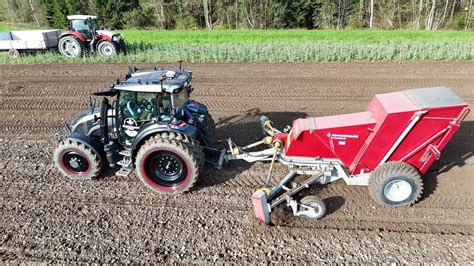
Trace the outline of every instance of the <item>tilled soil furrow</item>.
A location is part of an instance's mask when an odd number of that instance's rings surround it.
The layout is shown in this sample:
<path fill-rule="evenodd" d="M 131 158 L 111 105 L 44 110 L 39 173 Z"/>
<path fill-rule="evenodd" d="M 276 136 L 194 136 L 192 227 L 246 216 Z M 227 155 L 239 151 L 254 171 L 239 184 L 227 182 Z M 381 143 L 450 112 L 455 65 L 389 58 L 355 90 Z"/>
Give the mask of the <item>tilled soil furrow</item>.
<path fill-rule="evenodd" d="M 69 182 L 57 174 L 55 170 L 49 174 L 57 177 L 57 183 L 53 184 L 37 181 L 2 181 L 2 189 L 15 191 L 10 193 L 15 193 L 28 195 L 34 193 L 61 195 L 63 192 L 67 195 L 73 195 L 75 189 L 82 189 L 93 197 L 99 194 L 103 197 L 108 197 L 114 199 L 121 199 L 125 202 L 161 200 L 168 199 L 181 200 L 181 196 L 171 196 L 167 195 L 158 197 L 150 192 L 134 177 L 124 180 L 112 180 L 90 181 L 93 184 L 83 184 L 79 182 Z M 251 194 L 257 189 L 263 187 L 263 182 L 258 182 L 254 181 L 250 184 L 248 179 L 237 177 L 231 180 L 232 182 L 227 181 L 218 185 L 205 183 L 205 178 L 201 178 L 196 187 L 187 194 L 193 197 L 205 197 L 204 202 L 207 196 L 216 198 L 229 197 L 237 199 L 240 205 L 249 205 Z M 360 211 L 367 214 L 371 212 L 371 209 L 380 209 L 380 206 L 376 205 L 369 196 L 366 188 L 350 187 L 343 183 L 338 183 L 323 187 L 316 187 L 308 193 L 317 195 L 332 205 L 337 204 L 337 201 L 344 201 L 344 204 L 351 204 L 363 206 Z M 455 209 L 469 212 L 474 208 L 473 199 L 468 196 L 436 194 L 434 195 L 429 195 L 411 208 L 418 209 Z M 124 198 L 123 194 L 118 194 L 112 189 L 119 186 L 130 195 L 136 194 L 138 196 L 129 196 Z M 35 180 L 36 174 L 27 174 L 32 170 L 23 173 L 27 180 Z M 386 208 L 382 208 L 382 212 L 390 213 L 394 209 Z M 144 194 L 149 196 L 142 196 Z"/>
<path fill-rule="evenodd" d="M 472 221 L 474 160 L 473 153 L 474 122 L 470 115 L 436 162 L 424 176 L 425 191 L 420 202 L 409 208 L 396 209 L 380 206 L 373 202 L 366 188 L 347 186 L 342 180 L 325 186 L 317 186 L 304 193 L 319 196 L 328 206 L 327 216 L 315 222 L 288 216 L 284 225 L 271 227 L 254 224 L 250 197 L 255 190 L 262 187 L 269 165 L 264 163 L 229 162 L 220 170 L 206 168 L 194 189 L 183 195 L 158 195 L 145 188 L 135 175 L 118 178 L 111 169 L 105 170 L 97 181 L 73 182 L 60 175 L 51 163 L 55 146 L 54 133 L 63 130 L 62 118 L 69 122 L 83 112 L 91 110 L 88 103 L 90 93 L 106 89 L 128 70 L 127 64 L 51 64 L 47 65 L 1 65 L 0 98 L 0 208 L 5 219 L 0 220 L 0 261 L 55 263 L 210 263 L 214 262 L 253 263 L 302 263 L 309 264 L 331 262 L 467 263 L 472 261 L 472 236 L 474 225 Z M 207 104 L 217 124 L 217 138 L 222 139 L 230 138 L 241 145 L 261 139 L 258 117 L 265 114 L 281 129 L 294 119 L 309 116 L 322 116 L 364 111 L 374 94 L 413 88 L 447 85 L 472 105 L 474 101 L 473 81 L 474 67 L 473 62 L 443 63 L 396 63 L 242 64 L 192 64 L 184 67 L 193 71 L 194 98 Z M 277 164 L 272 183 L 287 174 L 286 167 Z M 282 207 L 274 211 L 275 219 L 286 217 Z"/>
<path fill-rule="evenodd" d="M 286 101 L 282 100 L 278 106 L 275 106 L 275 101 L 281 98 L 272 98 L 256 99 L 253 97 L 236 97 L 224 100 L 212 99 L 208 99 L 204 100 L 211 110 L 215 110 L 219 111 L 224 110 L 231 111 L 232 109 L 242 111 L 251 108 L 257 108 L 261 110 L 284 111 L 296 111 L 307 108 L 313 105 L 317 106 L 319 98 L 312 99 L 303 98 L 291 99 L 291 101 Z M 79 109 L 88 110 L 88 101 L 83 99 L 79 100 L 65 102 L 58 99 L 48 99 L 48 101 L 42 101 L 26 99 L 13 99 L 0 102 L 0 109 L 9 110 L 46 110 Z M 359 103 L 355 106 L 351 105 L 353 108 L 357 108 L 362 111 L 366 106 L 368 102 L 360 102 L 360 99 L 348 98 L 346 99 L 336 100 L 331 103 L 334 106 L 344 109 L 348 103 Z M 327 111 L 328 114 L 340 114 L 342 110 L 340 111 Z M 311 100 L 315 101 L 312 104 Z M 198 97 L 196 100 L 200 100 Z"/>
<path fill-rule="evenodd" d="M 325 229 L 363 230 L 374 231 L 397 232 L 440 234 L 472 234 L 473 224 L 469 222 L 457 223 L 447 220 L 441 223 L 430 220 L 416 218 L 398 217 L 383 218 L 382 216 L 354 216 L 341 214 L 329 215 L 321 220 L 313 222 L 303 219 L 293 219 L 286 223 L 278 226 L 293 228 Z M 33 196 L 23 196 L 9 197 L 2 194 L 1 199 L 10 203 L 19 202 L 29 202 L 41 205 L 46 205 L 69 204 L 77 206 L 89 206 L 91 209 L 94 205 L 107 206 L 114 206 L 122 208 L 134 208 L 138 210 L 149 209 L 171 209 L 171 210 L 191 208 L 200 212 L 211 209 L 215 206 L 220 205 L 213 212 L 215 213 L 225 211 L 228 213 L 238 212 L 241 216 L 249 213 L 248 206 L 235 205 L 227 203 L 221 199 L 200 199 L 203 201 L 189 200 L 176 200 L 169 199 L 159 200 L 155 200 L 146 204 L 142 203 L 133 203 L 123 199 L 112 200 L 105 197 L 94 198 L 88 197 L 76 197 L 69 195 L 58 195 L 48 198 L 37 198 Z M 16 209 L 9 210 L 8 205 L 4 210 L 4 214 L 8 215 L 16 212 Z"/>
<path fill-rule="evenodd" d="M 254 186 L 232 186 L 219 185 L 215 187 L 198 186 L 185 198 L 169 195 L 159 196 L 147 190 L 136 180 L 109 182 L 105 180 L 85 183 L 64 180 L 53 184 L 36 182 L 2 182 L 2 194 L 4 198 L 26 197 L 25 201 L 52 200 L 85 202 L 106 202 L 117 204 L 148 205 L 152 202 L 160 202 L 160 205 L 175 207 L 184 207 L 201 208 L 203 203 L 220 202 L 225 205 L 224 209 L 249 209 L 251 193 L 255 190 Z M 322 188 L 315 188 L 316 194 L 326 201 L 330 209 L 338 208 L 336 215 L 345 215 L 351 217 L 355 221 L 371 217 L 377 221 L 382 220 L 387 216 L 394 219 L 399 216 L 407 222 L 414 217 L 426 217 L 434 209 L 442 209 L 449 214 L 445 217 L 460 217 L 472 210 L 471 199 L 462 197 L 437 195 L 426 199 L 408 210 L 393 209 L 379 206 L 372 202 L 365 188 L 348 187 L 344 184 L 339 183 Z M 357 219 L 349 214 L 354 213 L 354 208 L 359 209 L 359 213 L 365 213 Z M 121 193 L 117 193 L 113 188 L 121 187 Z M 76 194 L 77 189 L 82 191 Z M 341 200 L 346 202 L 341 204 Z"/>
<path fill-rule="evenodd" d="M 44 180 L 54 180 L 53 185 L 57 182 L 67 182 L 65 178 L 58 173 L 51 164 L 52 152 L 54 148 L 48 145 L 43 145 L 48 141 L 40 141 L 36 144 L 44 148 L 34 154 L 29 153 L 28 148 L 36 147 L 32 143 L 16 145 L 18 147 L 18 151 L 12 159 L 7 159 L 0 164 L 0 169 L 3 169 L 3 175 L 9 174 L 19 177 L 14 181 L 10 181 L 4 177 L 1 178 L 4 185 L 11 184 L 18 184 L 27 186 L 44 185 L 51 181 L 41 181 Z M 194 191 L 198 191 L 218 195 L 230 195 L 242 193 L 249 198 L 253 191 L 263 186 L 264 179 L 267 172 L 267 164 L 259 163 L 252 166 L 248 169 L 242 168 L 247 164 L 236 163 L 234 162 L 223 169 L 230 169 L 241 168 L 240 172 L 235 170 L 222 172 L 207 168 L 200 178 Z M 428 176 L 425 180 L 428 195 L 417 206 L 425 208 L 429 208 L 433 207 L 440 208 L 469 208 L 472 198 L 468 196 L 453 194 L 448 190 L 441 190 L 436 188 L 436 178 L 430 176 L 435 174 L 435 172 L 429 172 Z M 355 187 L 347 186 L 344 182 L 340 181 L 318 189 L 314 193 L 326 196 L 342 196 L 347 199 L 369 199 L 369 203 L 371 202 L 369 198 L 365 187 Z M 96 184 L 103 189 L 114 191 L 113 187 L 122 183 L 127 184 L 131 183 L 139 184 L 134 175 L 126 179 L 114 177 L 114 171 L 110 170 L 103 173 Z M 286 167 L 279 165 L 274 173 L 274 178 L 273 183 L 277 183 L 278 179 L 285 175 Z M 78 187 L 83 187 L 82 183 L 71 183 Z M 449 179 L 442 179 L 444 183 L 450 180 Z"/>
<path fill-rule="evenodd" d="M 226 85 L 226 90 L 222 90 L 221 86 L 214 84 L 195 84 L 200 90 L 193 92 L 193 97 L 203 99 L 207 99 L 217 97 L 227 97 L 231 98 L 236 97 L 263 97 L 271 99 L 285 97 L 287 97 L 316 100 L 345 100 L 353 97 L 354 93 L 362 93 L 367 96 L 357 97 L 361 101 L 365 101 L 369 102 L 372 97 L 370 94 L 371 92 L 376 93 L 396 91 L 406 89 L 419 87 L 420 86 L 393 85 L 384 91 L 370 88 L 366 85 L 351 86 L 351 94 L 344 85 L 331 84 L 332 93 L 326 93 L 327 88 L 318 86 L 318 84 L 314 84 L 309 88 L 303 86 L 297 90 L 298 94 L 293 91 L 286 91 L 287 85 L 277 84 L 279 85 L 253 86 L 243 91 L 240 85 Z M 39 100 L 56 99 L 64 98 L 69 99 L 74 98 L 87 100 L 92 93 L 98 91 L 84 88 L 80 90 L 76 88 L 52 88 L 46 92 L 44 87 L 37 87 L 43 91 L 34 96 Z M 20 90 L 13 90 L 1 93 L 3 99 L 22 98 L 31 98 L 30 87 Z M 461 91 L 464 100 L 472 100 L 474 97 L 473 93 Z"/>

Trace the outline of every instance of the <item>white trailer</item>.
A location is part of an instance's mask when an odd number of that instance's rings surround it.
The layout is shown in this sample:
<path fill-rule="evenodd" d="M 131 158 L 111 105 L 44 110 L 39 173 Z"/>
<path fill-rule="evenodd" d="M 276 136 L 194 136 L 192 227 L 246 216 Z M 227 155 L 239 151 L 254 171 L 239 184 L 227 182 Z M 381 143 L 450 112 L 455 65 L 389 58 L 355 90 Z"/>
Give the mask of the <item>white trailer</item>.
<path fill-rule="evenodd" d="M 25 52 L 38 51 L 44 51 L 52 49 L 57 49 L 61 33 L 60 30 L 55 29 L 53 30 L 28 30 L 22 31 L 0 32 L 0 51 L 9 51 L 10 56 L 15 58 L 21 55 L 19 54 Z"/>

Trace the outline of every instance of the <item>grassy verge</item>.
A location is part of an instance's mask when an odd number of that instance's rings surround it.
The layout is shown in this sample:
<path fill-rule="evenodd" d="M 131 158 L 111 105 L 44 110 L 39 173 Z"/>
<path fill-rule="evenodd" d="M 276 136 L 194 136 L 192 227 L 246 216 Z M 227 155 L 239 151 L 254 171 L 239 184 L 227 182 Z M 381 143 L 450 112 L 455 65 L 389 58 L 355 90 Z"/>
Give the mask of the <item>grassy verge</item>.
<path fill-rule="evenodd" d="M 122 62 L 126 63 L 145 62 L 174 62 L 180 59 L 189 62 L 311 62 L 338 61 L 410 61 L 414 60 L 437 61 L 451 61 L 474 60 L 474 32 L 464 32 L 442 31 L 437 32 L 413 31 L 360 30 L 233 30 L 211 31 L 202 30 L 190 31 L 123 30 L 119 32 L 124 35 L 129 47 L 128 53 L 109 58 L 97 56 L 90 56 L 74 59 L 68 59 L 56 53 L 39 53 L 23 56 L 18 59 L 10 59 L 7 53 L 0 53 L 0 63 L 5 64 L 78 62 L 90 63 L 97 62 Z"/>

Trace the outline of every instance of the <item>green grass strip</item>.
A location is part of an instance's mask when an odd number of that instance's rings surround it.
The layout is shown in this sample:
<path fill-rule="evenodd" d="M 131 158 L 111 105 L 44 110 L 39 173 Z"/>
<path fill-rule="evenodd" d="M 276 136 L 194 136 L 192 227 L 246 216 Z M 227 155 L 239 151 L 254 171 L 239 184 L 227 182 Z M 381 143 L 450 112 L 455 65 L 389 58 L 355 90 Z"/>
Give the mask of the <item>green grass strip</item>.
<path fill-rule="evenodd" d="M 474 32 L 452 31 L 422 31 L 400 30 L 365 30 L 360 30 L 215 30 L 211 31 L 207 30 L 187 30 L 171 31 L 149 30 L 127 30 L 119 31 L 125 38 L 129 42 L 141 42 L 149 44 L 174 44 L 178 43 L 189 44 L 219 44 L 223 43 L 240 44 L 261 44 L 284 43 L 319 42 L 324 41 L 338 42 L 379 43 L 391 42 L 400 43 L 406 41 L 421 41 L 426 42 L 447 41 L 474 42 Z"/>

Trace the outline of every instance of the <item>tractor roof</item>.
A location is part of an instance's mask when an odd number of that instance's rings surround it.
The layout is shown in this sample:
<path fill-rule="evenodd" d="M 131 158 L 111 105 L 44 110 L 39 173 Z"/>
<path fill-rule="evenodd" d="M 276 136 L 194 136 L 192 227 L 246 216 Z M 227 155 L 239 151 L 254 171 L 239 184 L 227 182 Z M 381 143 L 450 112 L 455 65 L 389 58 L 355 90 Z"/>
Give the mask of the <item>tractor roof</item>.
<path fill-rule="evenodd" d="M 115 90 L 133 91 L 142 92 L 159 92 L 176 93 L 186 86 L 191 82 L 192 76 L 192 72 L 188 71 L 180 70 L 173 71 L 161 70 L 154 70 L 146 72 L 137 72 L 128 74 L 126 80 L 114 86 Z"/>
<path fill-rule="evenodd" d="M 85 20 L 89 18 L 91 19 L 95 19 L 97 18 L 96 16 L 88 15 L 70 15 L 72 16 L 67 16 L 67 19 L 70 20 Z"/>

